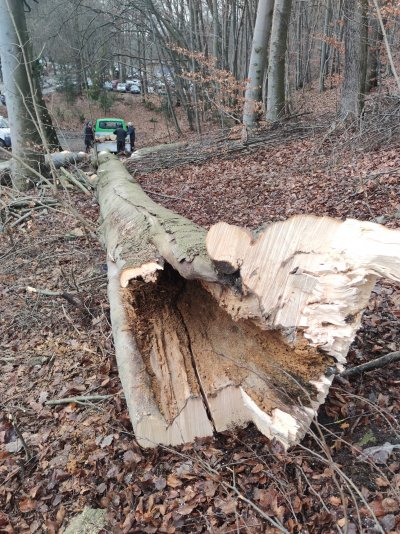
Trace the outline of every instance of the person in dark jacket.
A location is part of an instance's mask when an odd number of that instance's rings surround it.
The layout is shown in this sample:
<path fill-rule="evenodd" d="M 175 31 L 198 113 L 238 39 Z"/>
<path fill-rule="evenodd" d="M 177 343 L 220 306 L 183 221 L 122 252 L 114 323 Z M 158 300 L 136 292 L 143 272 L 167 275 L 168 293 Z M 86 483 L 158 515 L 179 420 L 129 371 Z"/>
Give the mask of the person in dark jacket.
<path fill-rule="evenodd" d="M 95 138 L 93 127 L 91 122 L 89 121 L 88 121 L 85 127 L 84 132 L 84 141 L 86 148 L 86 152 L 89 153 L 91 148 L 93 145 Z"/>
<path fill-rule="evenodd" d="M 117 139 L 117 153 L 124 152 L 125 152 L 125 140 L 127 135 L 127 131 L 120 125 L 114 130 L 113 134 L 116 135 Z"/>
<path fill-rule="evenodd" d="M 130 122 L 128 122 L 128 128 L 127 133 L 129 137 L 130 141 L 131 151 L 132 153 L 135 149 L 135 128 L 134 128 L 132 123 Z"/>

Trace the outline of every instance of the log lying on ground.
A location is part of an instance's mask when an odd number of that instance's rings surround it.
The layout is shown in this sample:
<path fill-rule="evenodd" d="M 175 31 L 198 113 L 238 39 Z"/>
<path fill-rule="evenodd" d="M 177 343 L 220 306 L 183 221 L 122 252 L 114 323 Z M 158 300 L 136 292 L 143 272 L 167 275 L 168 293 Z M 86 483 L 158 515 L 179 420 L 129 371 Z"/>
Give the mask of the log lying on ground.
<path fill-rule="evenodd" d="M 101 231 L 108 255 L 110 309 L 118 366 L 135 434 L 140 445 L 178 444 L 253 421 L 266 436 L 278 438 L 287 448 L 301 439 L 327 393 L 335 373 L 342 371 L 349 346 L 360 324 L 362 312 L 378 275 L 400 281 L 400 233 L 372 223 L 353 221 L 339 222 L 326 217 L 300 216 L 270 225 L 255 234 L 220 222 L 208 232 L 151 200 L 114 156 L 104 152 L 99 155 L 98 196 L 102 219 Z"/>
<path fill-rule="evenodd" d="M 60 152 L 55 152 L 45 156 L 45 162 L 49 165 L 50 159 L 55 167 L 58 168 L 70 165 L 75 165 L 84 161 L 90 159 L 90 156 L 84 152 L 77 152 L 64 151 Z"/>
<path fill-rule="evenodd" d="M 81 162 L 89 159 L 89 155 L 83 152 L 77 152 L 64 151 L 60 152 L 56 152 L 49 154 L 45 156 L 45 162 L 48 167 L 50 160 L 56 169 L 64 166 L 75 165 Z M 11 159 L 0 163 L 0 181 L 9 177 L 11 170 Z"/>

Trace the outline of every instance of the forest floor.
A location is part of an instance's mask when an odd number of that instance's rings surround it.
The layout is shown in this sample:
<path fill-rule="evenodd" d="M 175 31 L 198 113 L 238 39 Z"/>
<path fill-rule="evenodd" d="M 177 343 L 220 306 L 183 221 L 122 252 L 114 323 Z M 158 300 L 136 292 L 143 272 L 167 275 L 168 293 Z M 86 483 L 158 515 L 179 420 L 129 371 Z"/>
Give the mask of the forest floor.
<path fill-rule="evenodd" d="M 0 533 L 57 533 L 86 506 L 107 510 L 107 533 L 150 533 L 209 532 L 218 534 L 275 532 L 306 533 L 384 533 L 400 531 L 400 371 L 395 364 L 350 380 L 336 378 L 318 418 L 301 444 L 285 453 L 279 445 L 262 436 L 253 426 L 176 448 L 140 449 L 132 433 L 115 362 L 106 289 L 105 253 L 93 234 L 87 233 L 68 208 L 71 204 L 95 229 L 98 215 L 97 200 L 72 191 L 69 196 L 59 193 L 56 207 L 32 211 L 29 217 L 12 227 L 13 217 L 0 235 L 0 479 Z M 372 103 L 369 127 L 363 131 L 339 128 L 329 135 L 325 116 L 307 116 L 300 136 L 277 136 L 274 144 L 246 149 L 235 155 L 220 156 L 200 165 L 193 164 L 149 173 L 139 171 L 135 176 L 153 199 L 206 227 L 220 220 L 252 228 L 299 213 L 374 220 L 393 228 L 400 227 L 400 137 L 398 117 L 377 123 Z M 399 349 L 400 287 L 392 282 L 377 283 L 348 358 L 351 366 Z M 46 401 L 80 395 L 112 395 L 104 401 L 47 405 Z M 82 305 L 75 305 L 67 296 L 36 293 L 31 288 L 69 294 L 79 298 Z M 18 194 L 3 187 L 0 198 L 8 205 Z M 39 188 L 29 195 L 39 198 L 45 191 Z M 161 142 L 159 136 L 147 144 Z M 27 210 L 35 205 L 28 199 Z"/>

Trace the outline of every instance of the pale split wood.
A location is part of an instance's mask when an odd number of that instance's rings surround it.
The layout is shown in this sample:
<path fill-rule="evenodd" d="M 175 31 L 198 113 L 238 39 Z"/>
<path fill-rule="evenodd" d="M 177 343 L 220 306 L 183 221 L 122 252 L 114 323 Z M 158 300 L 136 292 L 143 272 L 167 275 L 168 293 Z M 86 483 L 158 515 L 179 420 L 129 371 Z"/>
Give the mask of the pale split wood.
<path fill-rule="evenodd" d="M 318 354 L 326 355 L 325 369 L 320 367 L 319 375 L 307 381 L 316 391 L 308 392 L 310 403 L 289 402 L 285 408 L 274 408 L 269 414 L 261 409 L 262 404 L 254 394 L 254 389 L 241 387 L 240 393 L 233 389 L 229 395 L 227 389 L 223 394 L 210 390 L 208 394 L 214 398 L 211 404 L 218 405 L 219 397 L 222 405 L 233 403 L 246 408 L 247 420 L 252 420 L 264 434 L 276 436 L 288 445 L 300 439 L 326 396 L 333 379 L 334 369 L 342 371 L 349 347 L 361 322 L 362 312 L 366 306 L 377 277 L 384 277 L 396 281 L 400 281 L 400 232 L 371 223 L 352 220 L 342 221 L 306 215 L 271 224 L 253 235 L 247 230 L 221 222 L 211 228 L 207 237 L 207 250 L 219 270 L 237 274 L 238 286 L 242 295 L 239 299 L 230 288 L 218 289 L 218 301 L 236 321 L 252 319 L 263 330 L 280 332 L 300 364 L 308 352 L 308 366 L 313 364 L 312 352 L 317 365 Z M 293 379 L 301 377 L 303 386 L 308 373 L 304 373 L 298 368 L 294 374 L 287 368 Z M 215 293 L 215 287 L 209 284 L 207 288 Z M 277 351 L 272 356 L 278 365 Z M 302 356 L 301 345 L 307 349 Z"/>
<path fill-rule="evenodd" d="M 136 437 L 141 445 L 179 444 L 220 431 L 254 422 L 266 436 L 277 438 L 286 447 L 299 442 L 326 396 L 335 374 L 342 371 L 348 349 L 358 327 L 376 278 L 381 276 L 394 280 L 400 280 L 400 233 L 375 224 L 349 220 L 344 222 L 304 215 L 270 225 L 254 233 L 223 223 L 213 226 L 209 232 L 153 202 L 130 176 L 119 161 L 108 153 L 100 153 L 97 191 L 102 219 L 101 233 L 108 254 L 110 310 L 119 372 Z"/>
<path fill-rule="evenodd" d="M 343 363 L 354 334 L 360 324 L 362 312 L 366 305 L 377 276 L 400 281 L 400 232 L 373 223 L 350 220 L 342 222 L 326 217 L 300 215 L 283 222 L 273 223 L 254 237 L 246 230 L 220 222 L 211 228 L 207 237 L 207 249 L 211 258 L 219 265 L 239 270 L 243 293 L 255 297 L 259 303 L 259 318 L 264 327 L 286 329 L 303 329 L 308 340 Z M 246 315 L 246 306 L 241 305 L 234 314 L 239 317 Z"/>
<path fill-rule="evenodd" d="M 193 441 L 197 437 L 212 435 L 213 429 L 208 417 L 201 397 L 198 391 L 193 391 L 184 371 L 186 366 L 183 362 L 177 346 L 171 343 L 170 352 L 163 354 L 164 360 L 158 366 L 157 357 L 161 355 L 153 353 L 153 371 L 159 381 L 174 391 L 170 391 L 169 402 L 176 405 L 176 413 L 171 417 L 169 405 L 164 405 L 164 415 L 157 403 L 149 374 L 135 338 L 135 334 L 129 321 L 129 290 L 121 286 L 118 265 L 108 259 L 108 292 L 115 350 L 119 374 L 122 384 L 131 421 L 138 443 L 145 447 L 153 447 L 159 444 L 172 445 Z M 166 396 L 162 396 L 162 401 L 166 402 Z M 174 372 L 173 367 L 178 368 L 178 372 Z M 167 373 L 163 379 L 162 373 Z"/>

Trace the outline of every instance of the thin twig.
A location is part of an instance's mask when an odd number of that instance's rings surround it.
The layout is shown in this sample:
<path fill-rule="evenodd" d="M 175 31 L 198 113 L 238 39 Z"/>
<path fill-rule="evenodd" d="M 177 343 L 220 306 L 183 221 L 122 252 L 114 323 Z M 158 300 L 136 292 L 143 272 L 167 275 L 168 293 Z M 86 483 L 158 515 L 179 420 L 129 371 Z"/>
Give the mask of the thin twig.
<path fill-rule="evenodd" d="M 26 457 L 26 460 L 29 461 L 32 455 L 26 443 L 18 426 L 15 418 L 10 412 L 9 417 L 9 418 L 17 435 L 18 439 L 20 439 L 22 446 L 24 449 Z"/>
<path fill-rule="evenodd" d="M 98 401 L 105 400 L 114 396 L 112 395 L 96 395 L 90 396 L 78 396 L 66 398 L 49 400 L 44 403 L 47 405 L 59 405 L 73 403 L 82 403 Z"/>
<path fill-rule="evenodd" d="M 60 297 L 65 299 L 71 304 L 76 307 L 80 309 L 86 314 L 89 312 L 80 298 L 73 295 L 64 291 L 54 291 L 27 286 L 26 291 L 30 293 L 34 293 L 45 296 L 54 297 Z"/>
<path fill-rule="evenodd" d="M 10 225 L 10 228 L 12 228 L 23 222 L 27 219 L 31 217 L 32 213 L 32 210 L 30 210 L 30 211 L 26 213 L 20 217 Z"/>
<path fill-rule="evenodd" d="M 60 170 L 61 172 L 68 181 L 73 185 L 77 187 L 83 191 L 85 195 L 90 196 L 92 196 L 90 191 L 77 179 L 63 167 L 61 167 Z"/>

